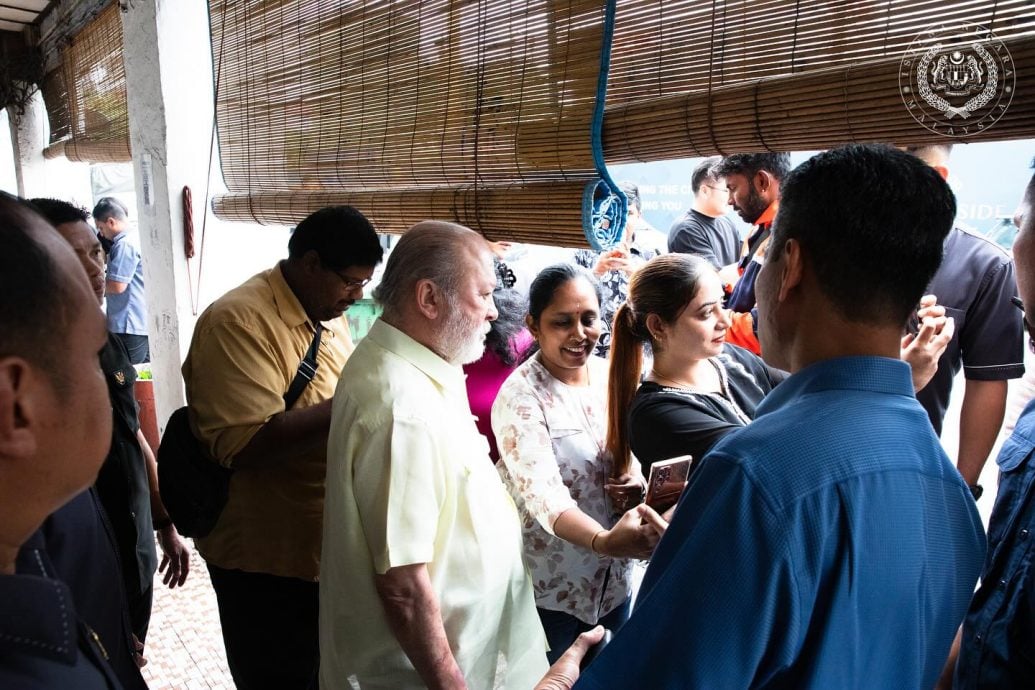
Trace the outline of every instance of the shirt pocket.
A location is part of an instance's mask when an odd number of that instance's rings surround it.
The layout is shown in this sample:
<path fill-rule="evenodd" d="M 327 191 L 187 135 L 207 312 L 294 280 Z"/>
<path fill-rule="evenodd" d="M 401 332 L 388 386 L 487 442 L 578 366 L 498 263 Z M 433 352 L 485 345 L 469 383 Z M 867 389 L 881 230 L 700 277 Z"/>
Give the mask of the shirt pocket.
<path fill-rule="evenodd" d="M 1004 444 L 997 461 L 1001 472 L 998 490 L 992 516 L 1009 516 L 1004 519 L 992 520 L 989 525 L 988 536 L 989 547 L 994 557 L 1007 534 L 1011 533 L 1014 522 L 1022 516 L 1021 504 L 1027 501 L 1033 490 L 1032 484 L 1035 480 L 1035 472 L 1031 466 L 1033 450 L 1035 450 L 1029 441 L 1011 436 Z"/>

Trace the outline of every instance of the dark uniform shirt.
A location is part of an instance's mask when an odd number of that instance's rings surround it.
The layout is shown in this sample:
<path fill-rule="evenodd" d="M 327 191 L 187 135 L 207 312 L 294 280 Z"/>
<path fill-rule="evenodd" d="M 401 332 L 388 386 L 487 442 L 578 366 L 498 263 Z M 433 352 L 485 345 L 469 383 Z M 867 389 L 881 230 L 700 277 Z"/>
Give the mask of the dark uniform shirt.
<path fill-rule="evenodd" d="M 917 393 L 917 398 L 928 414 L 936 433 L 940 434 L 954 378 L 962 365 L 966 379 L 989 381 L 1008 380 L 1023 375 L 1023 335 L 1021 315 L 1009 300 L 1016 292 L 1013 263 L 1007 254 L 991 241 L 954 227 L 945 240 L 943 261 L 926 291 L 937 296 L 938 302 L 955 321 L 955 334 L 939 361 L 937 372 L 928 384 Z"/>
<path fill-rule="evenodd" d="M 137 612 L 136 600 L 149 591 L 157 565 L 157 558 L 150 505 L 150 491 L 145 462 L 137 437 L 139 426 L 137 404 L 134 395 L 135 368 L 131 365 L 124 344 L 111 332 L 100 357 L 112 407 L 113 419 L 111 448 L 100 470 L 96 484 L 97 491 L 113 529 L 122 566 L 124 588 L 132 610 Z M 146 618 L 133 621 L 134 630 L 139 636 L 145 631 L 148 606 L 133 618 Z"/>
<path fill-rule="evenodd" d="M 97 635 L 113 671 L 126 690 L 143 690 L 146 685 L 135 663 L 125 597 L 120 580 L 120 566 L 110 525 L 105 517 L 95 491 L 91 488 L 79 494 L 47 518 L 42 525 L 19 550 L 16 563 L 16 573 L 59 580 L 67 586 L 79 616 Z M 57 687 L 77 688 L 77 685 L 53 685 Z"/>
<path fill-rule="evenodd" d="M 0 575 L 0 687 L 11 690 L 49 690 L 57 688 L 74 688 L 78 690 L 117 690 L 122 688 L 103 658 L 104 652 L 95 642 L 90 628 L 78 620 L 69 587 L 57 580 L 33 575 Z"/>

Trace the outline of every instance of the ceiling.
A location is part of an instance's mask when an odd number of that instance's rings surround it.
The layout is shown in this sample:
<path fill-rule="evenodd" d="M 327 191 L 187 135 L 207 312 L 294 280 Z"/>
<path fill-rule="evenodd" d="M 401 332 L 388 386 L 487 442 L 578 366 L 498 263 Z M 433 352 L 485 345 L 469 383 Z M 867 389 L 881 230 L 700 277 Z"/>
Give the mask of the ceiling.
<path fill-rule="evenodd" d="M 28 25 L 34 22 L 43 11 L 50 4 L 50 0 L 0 0 L 0 31 L 20 32 Z"/>

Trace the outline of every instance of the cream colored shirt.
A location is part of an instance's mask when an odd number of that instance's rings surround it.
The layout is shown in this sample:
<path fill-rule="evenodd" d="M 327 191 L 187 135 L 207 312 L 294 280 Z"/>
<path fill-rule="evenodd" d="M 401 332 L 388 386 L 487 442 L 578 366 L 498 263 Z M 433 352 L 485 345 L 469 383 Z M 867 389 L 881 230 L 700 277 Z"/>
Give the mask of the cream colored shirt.
<path fill-rule="evenodd" d="M 532 587 L 521 560 L 521 535 L 516 508 L 489 460 L 487 441 L 477 431 L 467 400 L 464 374 L 422 345 L 379 318 L 345 367 L 335 397 L 328 451 L 328 471 L 320 593 L 321 689 L 348 688 L 350 676 L 363 688 L 418 688 L 424 685 L 389 628 L 373 577 L 395 567 L 426 562 L 452 652 L 471 690 L 498 688 L 531 689 L 547 670 L 545 637 L 534 606 Z"/>
<path fill-rule="evenodd" d="M 213 303 L 198 320 L 187 357 L 182 369 L 193 429 L 215 459 L 228 466 L 262 426 L 285 408 L 283 397 L 313 339 L 314 330 L 300 302 L 288 286 L 279 266 L 254 276 Z M 195 540 L 204 560 L 219 567 L 315 580 L 319 572 L 326 452 L 318 447 L 279 464 L 235 467 L 227 504 L 211 534 Z M 343 365 L 354 348 L 344 316 L 323 324 L 317 373 L 291 409 L 301 409 L 331 398 Z"/>

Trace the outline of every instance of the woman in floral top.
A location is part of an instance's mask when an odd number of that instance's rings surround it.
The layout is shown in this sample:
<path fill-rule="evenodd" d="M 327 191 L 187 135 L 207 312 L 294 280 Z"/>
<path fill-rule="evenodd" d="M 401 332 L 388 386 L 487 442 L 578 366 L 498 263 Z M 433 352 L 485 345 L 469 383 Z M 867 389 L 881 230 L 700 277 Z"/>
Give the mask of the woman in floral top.
<path fill-rule="evenodd" d="M 547 655 L 552 663 L 580 634 L 599 623 L 616 630 L 629 615 L 631 557 L 648 558 L 665 526 L 658 515 L 642 504 L 618 517 L 614 503 L 641 493 L 642 478 L 637 469 L 611 484 L 612 460 L 605 448 L 607 387 L 607 363 L 591 355 L 600 331 L 600 291 L 592 277 L 572 265 L 562 264 L 545 269 L 531 284 L 527 325 L 539 344 L 539 351 L 512 373 L 502 387 L 492 409 L 492 424 L 502 458 L 497 467 L 521 511 L 526 562 L 531 570 L 538 608 L 552 651 Z"/>

